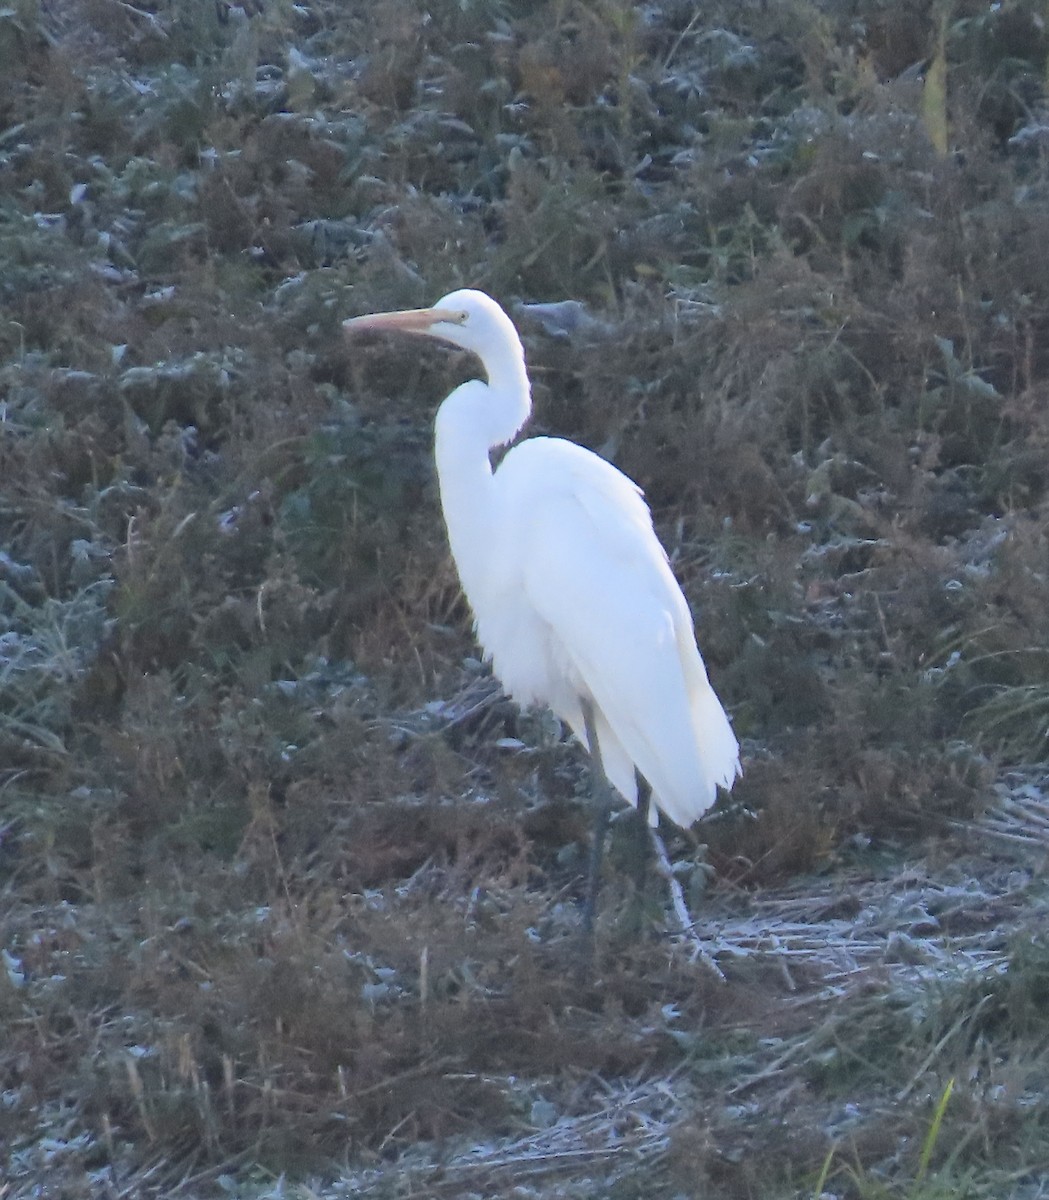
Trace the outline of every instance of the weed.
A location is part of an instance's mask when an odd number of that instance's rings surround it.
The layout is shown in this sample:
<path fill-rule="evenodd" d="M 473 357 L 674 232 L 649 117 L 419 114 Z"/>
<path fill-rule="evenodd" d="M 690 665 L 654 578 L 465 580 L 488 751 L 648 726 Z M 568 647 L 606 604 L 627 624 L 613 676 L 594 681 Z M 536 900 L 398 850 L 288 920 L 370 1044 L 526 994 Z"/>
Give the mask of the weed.
<path fill-rule="evenodd" d="M 0 1022 L 0 1156 L 11 1196 L 49 1187 L 165 1195 L 280 1191 L 285 1175 L 367 1195 L 419 1194 L 796 1195 L 808 1179 L 851 1196 L 1015 1195 L 1043 1157 L 1040 896 L 1029 861 L 1044 845 L 1046 574 L 1049 195 L 1042 102 L 1047 46 L 1038 6 L 534 1 L 133 3 L 19 1 L 0 12 L 0 260 L 0 796 Z M 595 446 L 639 481 L 694 611 L 706 660 L 746 747 L 741 786 L 696 833 L 669 840 L 675 873 L 690 883 L 729 983 L 721 988 L 654 935 L 608 947 L 593 987 L 572 970 L 585 762 L 559 729 L 498 699 L 480 663 L 443 539 L 429 450 L 436 403 L 475 366 L 438 350 L 396 358 L 343 344 L 339 321 L 356 312 L 422 304 L 458 285 L 484 286 L 519 314 L 535 390 L 534 428 Z M 585 303 L 562 325 L 515 302 Z M 613 926 L 630 902 L 613 861 L 606 891 Z"/>

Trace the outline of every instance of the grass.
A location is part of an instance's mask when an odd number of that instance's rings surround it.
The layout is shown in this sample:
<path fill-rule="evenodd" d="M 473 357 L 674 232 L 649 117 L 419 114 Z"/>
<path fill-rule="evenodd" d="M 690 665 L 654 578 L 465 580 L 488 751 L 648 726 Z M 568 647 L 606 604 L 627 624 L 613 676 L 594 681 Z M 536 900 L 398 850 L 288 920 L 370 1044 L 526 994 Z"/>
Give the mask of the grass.
<path fill-rule="evenodd" d="M 1044 1168 L 1040 855 L 1045 838 L 1046 454 L 1046 168 L 1039 132 L 1048 49 L 1037 5 L 913 8 L 788 4 L 454 3 L 64 4 L 21 2 L 0 13 L 0 55 L 11 69 L 0 105 L 0 615 L 0 949 L 0 1158 L 7 1193 L 265 1194 L 634 1196 L 1030 1197 Z M 471 365 L 438 351 L 403 358 L 344 344 L 339 323 L 353 313 L 421 304 L 463 283 L 487 288 L 514 312 L 525 338 L 537 406 L 533 426 L 600 449 L 642 484 L 695 614 L 709 668 L 745 745 L 746 775 L 701 828 L 667 839 L 728 983 L 670 948 L 658 910 L 646 937 L 618 936 L 634 900 L 612 855 L 597 981 L 575 972 L 580 865 L 588 829 L 585 762 L 556 727 L 499 699 L 480 664 L 441 528 L 428 444 L 434 407 Z M 522 305 L 568 299 L 590 317 L 566 332 Z"/>

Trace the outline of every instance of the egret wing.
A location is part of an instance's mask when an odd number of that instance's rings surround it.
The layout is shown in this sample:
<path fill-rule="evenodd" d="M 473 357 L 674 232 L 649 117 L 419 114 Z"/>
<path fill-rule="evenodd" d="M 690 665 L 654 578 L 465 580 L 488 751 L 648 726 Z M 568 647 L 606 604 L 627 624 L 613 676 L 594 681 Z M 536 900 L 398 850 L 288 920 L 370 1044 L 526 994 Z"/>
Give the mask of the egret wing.
<path fill-rule="evenodd" d="M 652 528 L 650 515 L 637 487 L 603 460 L 569 443 L 559 442 L 546 467 L 557 468 L 558 487 L 531 496 L 529 518 L 518 525 L 523 529 L 523 585 L 532 608 L 548 628 L 550 645 L 561 663 L 567 689 L 550 704 L 581 733 L 578 696 L 590 696 L 600 715 L 598 729 L 608 728 L 613 736 L 607 744 L 599 732 L 608 777 L 632 801 L 632 782 L 625 787 L 626 761 L 636 766 L 652 786 L 655 803 L 675 822 L 687 826 L 713 803 L 718 783 L 729 787 L 738 770 L 738 746 L 719 701 L 710 686 L 695 642 L 689 610 Z"/>

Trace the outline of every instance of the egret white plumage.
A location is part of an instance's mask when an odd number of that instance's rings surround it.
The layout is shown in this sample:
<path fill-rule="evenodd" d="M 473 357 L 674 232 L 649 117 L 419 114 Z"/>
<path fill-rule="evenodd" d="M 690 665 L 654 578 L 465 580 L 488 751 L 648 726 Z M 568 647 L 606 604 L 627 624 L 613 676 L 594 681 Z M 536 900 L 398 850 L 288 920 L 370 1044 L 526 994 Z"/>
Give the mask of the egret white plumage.
<path fill-rule="evenodd" d="M 649 783 L 652 803 L 677 825 L 688 827 L 714 803 L 718 786 L 729 790 L 740 771 L 739 746 L 698 651 L 691 613 L 656 534 L 639 486 L 605 460 L 564 438 L 534 437 L 517 443 L 493 470 L 490 453 L 514 440 L 531 413 L 531 397 L 522 344 L 513 323 L 496 302 L 480 291 L 465 289 L 447 294 L 431 308 L 362 316 L 345 322 L 346 332 L 397 331 L 427 335 L 471 352 L 479 359 L 486 379 L 473 379 L 454 389 L 439 407 L 435 425 L 435 454 L 441 501 L 453 557 L 485 652 L 505 689 L 520 705 L 545 704 L 568 725 L 592 756 L 599 812 L 608 813 L 608 783 L 630 804 L 638 804 L 637 772 Z M 604 821 L 597 828 L 587 920 L 590 925 Z"/>

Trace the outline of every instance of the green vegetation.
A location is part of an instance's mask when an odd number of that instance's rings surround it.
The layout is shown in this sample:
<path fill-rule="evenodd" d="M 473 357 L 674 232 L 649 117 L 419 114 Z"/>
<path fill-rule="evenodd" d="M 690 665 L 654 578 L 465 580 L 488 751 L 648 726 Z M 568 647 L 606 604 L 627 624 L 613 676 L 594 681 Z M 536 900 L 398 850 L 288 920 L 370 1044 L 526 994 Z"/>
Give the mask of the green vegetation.
<path fill-rule="evenodd" d="M 250 0 L 18 0 L 0 9 L 0 1100 L 0 1195 L 303 1195 L 810 1198 L 1034 1198 L 1049 1167 L 1045 1107 L 1049 957 L 1041 924 L 1049 716 L 1049 268 L 1049 10 L 1041 3 L 622 0 Z M 613 854 L 595 979 L 576 973 L 578 871 L 587 829 L 585 762 L 548 720 L 502 701 L 481 668 L 440 525 L 428 443 L 435 404 L 471 364 L 435 349 L 346 345 L 339 322 L 361 312 L 427 303 L 460 284 L 486 288 L 517 315 L 534 379 L 536 426 L 599 448 L 642 484 L 691 603 L 709 667 L 744 744 L 746 776 L 708 821 L 669 847 L 728 983 L 649 935 L 625 936 L 643 906 Z M 563 330 L 516 304 L 580 300 L 590 318 Z"/>

